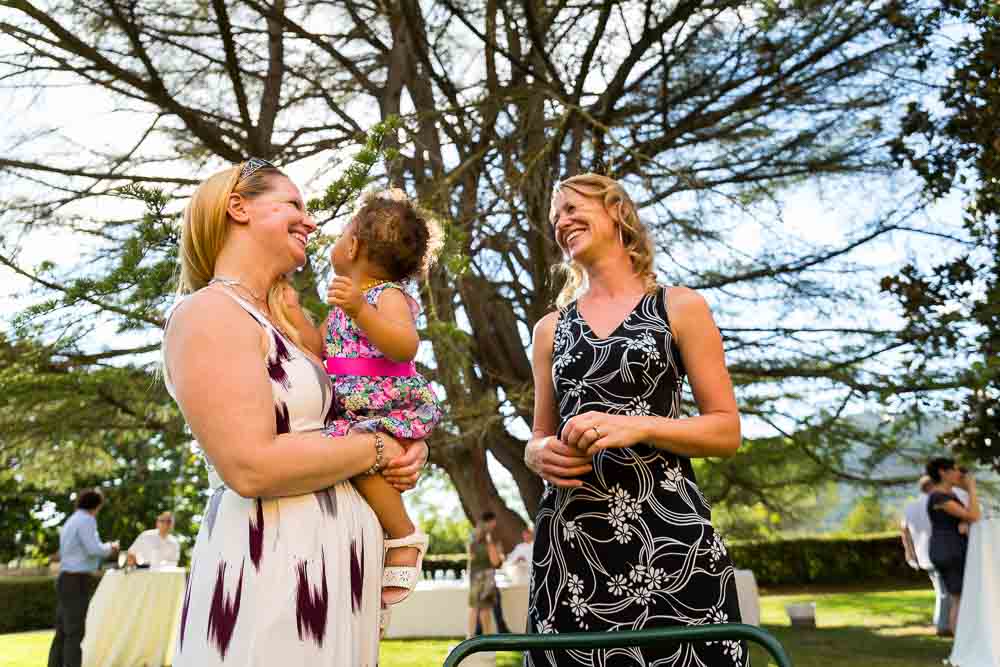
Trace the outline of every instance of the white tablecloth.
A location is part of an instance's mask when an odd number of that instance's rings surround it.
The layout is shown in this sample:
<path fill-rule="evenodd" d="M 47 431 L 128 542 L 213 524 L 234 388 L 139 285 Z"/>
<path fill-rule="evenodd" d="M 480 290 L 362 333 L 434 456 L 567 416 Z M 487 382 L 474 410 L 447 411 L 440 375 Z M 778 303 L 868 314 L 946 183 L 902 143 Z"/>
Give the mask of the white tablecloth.
<path fill-rule="evenodd" d="M 121 570 L 109 570 L 103 577 L 89 606 L 86 621 L 86 632 L 83 642 L 83 667 L 159 667 L 171 664 L 178 630 L 185 589 L 185 570 L 177 567 L 159 570 L 137 570 L 126 574 Z"/>
<path fill-rule="evenodd" d="M 951 664 L 961 667 L 997 667 L 1000 663 L 1000 574 L 1000 516 L 975 522 L 971 527 L 957 631 L 950 659 Z"/>
<path fill-rule="evenodd" d="M 391 639 L 417 637 L 464 637 L 467 631 L 468 613 L 468 583 L 460 581 L 422 581 L 414 592 L 403 602 L 392 607 L 392 617 L 386 637 Z M 504 618 L 513 633 L 525 632 L 528 608 L 528 584 L 509 584 L 499 581 Z M 759 595 L 752 570 L 736 570 L 736 584 L 743 623 L 759 625 L 760 613 Z"/>

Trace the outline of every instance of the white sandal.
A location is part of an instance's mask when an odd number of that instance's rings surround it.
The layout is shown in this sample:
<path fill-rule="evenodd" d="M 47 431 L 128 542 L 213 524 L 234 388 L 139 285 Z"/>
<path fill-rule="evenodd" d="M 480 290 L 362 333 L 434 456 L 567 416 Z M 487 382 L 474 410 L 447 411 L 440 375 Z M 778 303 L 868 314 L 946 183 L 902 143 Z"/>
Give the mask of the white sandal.
<path fill-rule="evenodd" d="M 418 549 L 417 563 L 413 566 L 388 566 L 384 567 L 382 583 L 382 600 L 387 605 L 397 604 L 405 599 L 415 588 L 421 576 L 423 559 L 429 544 L 428 536 L 419 530 L 403 538 L 385 540 L 384 545 L 386 552 L 390 549 L 408 547 Z M 385 589 L 390 587 L 404 589 L 401 595 L 394 593 L 391 597 L 387 598 Z"/>

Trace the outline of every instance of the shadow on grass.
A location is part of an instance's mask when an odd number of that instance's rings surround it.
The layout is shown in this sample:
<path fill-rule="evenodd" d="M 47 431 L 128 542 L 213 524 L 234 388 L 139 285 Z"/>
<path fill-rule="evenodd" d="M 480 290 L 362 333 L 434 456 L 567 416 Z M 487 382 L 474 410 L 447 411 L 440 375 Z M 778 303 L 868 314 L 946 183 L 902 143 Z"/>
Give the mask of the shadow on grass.
<path fill-rule="evenodd" d="M 782 643 L 796 667 L 828 667 L 862 665 L 869 667 L 939 667 L 951 652 L 951 641 L 936 637 L 930 627 L 921 625 L 907 626 L 894 626 L 876 627 L 845 627 L 806 629 L 783 626 L 763 626 Z M 761 647 L 753 646 L 751 650 L 752 667 L 762 667 L 775 664 Z"/>

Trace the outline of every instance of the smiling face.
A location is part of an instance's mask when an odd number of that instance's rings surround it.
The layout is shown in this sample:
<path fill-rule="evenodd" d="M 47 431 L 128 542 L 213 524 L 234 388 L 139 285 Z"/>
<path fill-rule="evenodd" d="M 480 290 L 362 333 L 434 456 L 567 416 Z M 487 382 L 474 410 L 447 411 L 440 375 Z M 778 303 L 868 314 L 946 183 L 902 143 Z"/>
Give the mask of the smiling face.
<path fill-rule="evenodd" d="M 265 247 L 285 273 L 303 265 L 306 261 L 306 246 L 309 235 L 317 228 L 311 216 L 307 213 L 300 191 L 291 180 L 283 176 L 273 176 L 268 179 L 268 189 L 260 194 L 249 198 L 236 193 L 231 196 L 239 202 L 231 202 L 231 206 L 243 211 L 243 215 L 233 215 L 237 222 L 245 221 L 249 232 L 256 242 Z"/>
<path fill-rule="evenodd" d="M 555 240 L 564 253 L 571 259 L 584 264 L 588 263 L 600 255 L 602 251 L 621 244 L 616 224 L 605 208 L 602 200 L 596 197 L 589 197 L 569 188 L 563 187 L 554 195 L 550 212 L 550 220 L 554 226 Z"/>

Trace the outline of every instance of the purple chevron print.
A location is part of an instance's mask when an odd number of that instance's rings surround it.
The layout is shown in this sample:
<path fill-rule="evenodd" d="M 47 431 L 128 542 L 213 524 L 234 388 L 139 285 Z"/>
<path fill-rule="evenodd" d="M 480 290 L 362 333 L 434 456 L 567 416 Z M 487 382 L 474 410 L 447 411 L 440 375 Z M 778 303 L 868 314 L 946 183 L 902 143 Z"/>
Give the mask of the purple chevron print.
<path fill-rule="evenodd" d="M 250 557 L 255 568 L 259 573 L 261 559 L 263 550 L 264 522 L 261 498 L 256 498 L 256 523 L 252 517 L 248 522 L 248 533 Z"/>
<path fill-rule="evenodd" d="M 205 521 L 208 531 L 209 538 L 211 538 L 222 497 L 225 491 L 225 487 L 218 487 L 211 497 L 205 515 Z"/>
<path fill-rule="evenodd" d="M 272 335 L 274 340 L 276 353 L 274 361 L 268 360 L 267 367 L 269 375 L 272 381 L 276 382 L 286 389 L 290 388 L 288 380 L 288 376 L 283 366 L 283 362 L 292 359 L 288 349 L 281 337 L 276 331 L 272 331 Z"/>
<path fill-rule="evenodd" d="M 224 577 L 227 563 L 220 562 L 209 616 L 206 639 L 210 642 L 214 641 L 222 659 L 224 661 L 240 610 L 244 569 L 244 563 L 242 562 L 235 596 L 232 600 L 224 589 Z"/>
<path fill-rule="evenodd" d="M 324 425 L 328 426 L 339 417 L 338 400 L 335 387 L 333 388 L 330 406 L 324 418 Z"/>
<path fill-rule="evenodd" d="M 328 516 L 335 519 L 337 515 L 337 507 L 336 492 L 332 487 L 321 491 L 313 492 L 324 516 Z"/>
<path fill-rule="evenodd" d="M 280 405 L 275 407 L 276 425 L 276 434 L 285 434 L 290 432 L 290 419 L 288 407 L 284 402 L 280 402 Z"/>
<path fill-rule="evenodd" d="M 182 609 L 180 630 L 179 631 L 179 645 L 182 649 L 184 640 L 192 586 L 194 575 L 194 564 L 192 561 L 191 569 L 186 583 L 184 599 Z"/>
<path fill-rule="evenodd" d="M 356 614 L 360 611 L 362 599 L 364 572 L 364 545 L 362 541 L 360 559 L 357 553 L 357 543 L 352 538 L 350 552 L 350 567 L 351 587 L 352 611 Z"/>
<path fill-rule="evenodd" d="M 328 607 L 328 589 L 325 568 L 325 552 L 321 549 L 321 589 L 318 591 L 309 584 L 307 569 L 307 561 L 302 561 L 296 566 L 297 572 L 297 589 L 296 618 L 299 640 L 304 639 L 304 635 L 311 635 L 318 646 L 322 646 L 325 633 Z"/>

